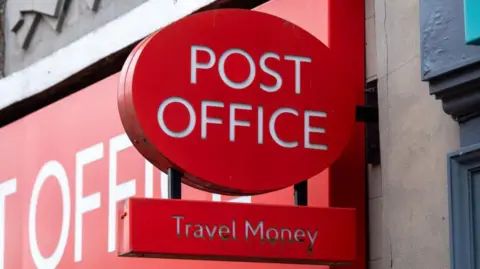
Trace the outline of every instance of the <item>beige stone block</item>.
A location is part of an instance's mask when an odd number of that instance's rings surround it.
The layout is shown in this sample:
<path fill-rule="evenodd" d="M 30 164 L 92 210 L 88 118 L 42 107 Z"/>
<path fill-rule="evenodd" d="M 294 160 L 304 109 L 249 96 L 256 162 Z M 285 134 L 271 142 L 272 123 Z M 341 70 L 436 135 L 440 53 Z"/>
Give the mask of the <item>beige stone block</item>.
<path fill-rule="evenodd" d="M 375 10 L 374 6 L 375 0 L 365 0 L 365 18 L 368 19 L 374 16 L 375 12 Z"/>
<path fill-rule="evenodd" d="M 385 247 L 386 251 L 391 249 L 394 268 L 422 269 L 426 268 L 445 269 L 449 268 L 448 199 L 447 193 L 446 154 L 458 147 L 458 124 L 443 112 L 440 101 L 434 99 L 428 92 L 428 84 L 420 81 L 420 60 L 418 56 L 406 61 L 390 74 L 379 81 L 379 101 L 381 133 L 383 194 L 383 223 L 386 228 L 386 235 L 391 245 Z"/>
<path fill-rule="evenodd" d="M 388 72 L 392 72 L 408 62 L 413 58 L 419 56 L 420 52 L 420 42 L 418 0 L 404 0 L 400 1 L 386 1 L 386 16 L 385 25 L 388 48 Z"/>
<path fill-rule="evenodd" d="M 420 54 L 419 21 L 418 0 L 404 0 L 400 1 L 375 1 L 375 27 L 377 43 L 377 76 L 380 78 L 404 65 Z"/>
<path fill-rule="evenodd" d="M 388 89 L 387 85 L 388 81 L 386 77 L 382 77 L 377 80 L 378 92 L 379 121 L 380 144 L 380 148 L 381 160 L 385 160 L 388 156 L 390 151 L 390 143 L 389 139 L 390 127 L 390 109 Z M 383 161 L 382 162 L 382 170 L 388 171 L 388 163 Z M 383 178 L 383 171 L 382 176 Z"/>
<path fill-rule="evenodd" d="M 377 53 L 376 46 L 375 21 L 375 17 L 370 18 L 365 21 L 366 34 L 366 75 L 368 81 L 377 76 Z"/>
<path fill-rule="evenodd" d="M 382 218 L 382 198 L 377 198 L 369 200 L 369 217 L 368 215 L 369 223 L 369 240 L 370 244 L 369 255 L 369 260 L 374 260 L 379 259 L 383 257 L 382 229 L 383 225 Z"/>
<path fill-rule="evenodd" d="M 369 261 L 368 265 L 368 269 L 385 269 L 389 267 L 385 267 L 383 258 L 378 260 L 373 261 Z"/>
<path fill-rule="evenodd" d="M 374 3 L 375 16 L 373 17 L 375 22 L 375 32 L 376 40 L 377 62 L 376 64 L 377 76 L 379 79 L 384 77 L 387 72 L 387 41 L 386 36 L 387 38 L 385 23 L 386 16 L 385 7 L 385 1 L 375 0 Z"/>

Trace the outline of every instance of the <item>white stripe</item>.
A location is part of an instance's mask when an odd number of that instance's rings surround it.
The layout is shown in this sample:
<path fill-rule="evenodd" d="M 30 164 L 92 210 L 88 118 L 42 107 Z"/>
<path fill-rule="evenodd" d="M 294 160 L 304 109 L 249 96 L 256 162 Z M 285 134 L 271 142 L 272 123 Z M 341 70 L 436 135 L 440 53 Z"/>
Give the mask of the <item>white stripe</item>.
<path fill-rule="evenodd" d="M 49 88 L 103 58 L 114 53 L 179 19 L 216 0 L 150 0 L 127 13 L 75 41 L 24 69 L 14 73 L 0 80 L 0 110 L 10 105 L 39 93 Z"/>

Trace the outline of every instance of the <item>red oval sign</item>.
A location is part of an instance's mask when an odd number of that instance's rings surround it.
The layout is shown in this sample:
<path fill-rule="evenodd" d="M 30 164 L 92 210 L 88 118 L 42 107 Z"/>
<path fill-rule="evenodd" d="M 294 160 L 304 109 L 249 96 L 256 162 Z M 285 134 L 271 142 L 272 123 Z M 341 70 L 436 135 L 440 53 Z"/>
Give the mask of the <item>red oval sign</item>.
<path fill-rule="evenodd" d="M 332 164 L 340 155 L 349 141 L 355 121 L 355 90 L 335 60 L 330 49 L 308 32 L 278 17 L 254 11 L 227 9 L 197 13 L 176 22 L 145 39 L 132 52 L 123 69 L 119 89 L 119 108 L 122 121 L 127 133 L 138 150 L 157 167 L 165 172 L 170 166 L 184 173 L 184 183 L 204 190 L 231 195 L 259 194 L 284 188 L 314 176 Z"/>

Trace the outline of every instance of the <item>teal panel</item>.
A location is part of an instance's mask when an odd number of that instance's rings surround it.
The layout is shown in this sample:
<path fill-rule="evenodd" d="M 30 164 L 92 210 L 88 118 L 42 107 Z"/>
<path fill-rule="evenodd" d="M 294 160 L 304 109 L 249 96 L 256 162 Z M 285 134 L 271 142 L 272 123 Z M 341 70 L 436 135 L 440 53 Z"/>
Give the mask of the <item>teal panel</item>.
<path fill-rule="evenodd" d="M 465 28 L 465 33 L 466 43 L 470 45 L 480 45 L 480 0 L 464 0 Z"/>

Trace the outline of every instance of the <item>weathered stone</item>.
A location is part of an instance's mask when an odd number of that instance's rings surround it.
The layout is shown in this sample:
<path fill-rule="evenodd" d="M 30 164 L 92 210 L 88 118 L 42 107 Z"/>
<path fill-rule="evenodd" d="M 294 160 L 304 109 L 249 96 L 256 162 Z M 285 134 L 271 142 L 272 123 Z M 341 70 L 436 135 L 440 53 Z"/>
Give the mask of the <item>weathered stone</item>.
<path fill-rule="evenodd" d="M 449 254 L 448 211 L 446 154 L 458 147 L 458 125 L 447 115 L 443 113 L 440 101 L 433 99 L 428 92 L 428 84 L 420 81 L 420 59 L 417 57 L 383 77 L 379 86 L 379 110 L 382 154 L 383 222 L 385 227 L 383 249 L 385 258 L 391 259 L 392 268 L 408 268 L 413 269 L 434 268 L 445 269 L 449 268 Z M 396 40 L 401 39 L 401 32 L 389 31 L 389 38 L 394 35 Z M 411 53 L 403 51 L 404 55 Z M 409 50 L 409 46 L 403 49 Z M 387 57 L 380 54 L 379 57 Z"/>
<path fill-rule="evenodd" d="M 28 0 L 34 3 L 32 7 L 19 5 L 16 1 L 7 1 L 5 7 L 7 17 L 13 16 L 13 20 L 6 20 L 5 25 L 5 47 L 6 52 L 4 73 L 7 75 L 20 70 L 51 54 L 126 13 L 148 0 L 130 0 L 126 1 L 104 0 L 49 0 L 45 1 L 39 0 Z M 18 18 L 23 22 L 19 25 L 12 25 L 16 20 L 15 16 L 19 14 Z M 36 4 L 41 2 L 41 6 Z"/>

